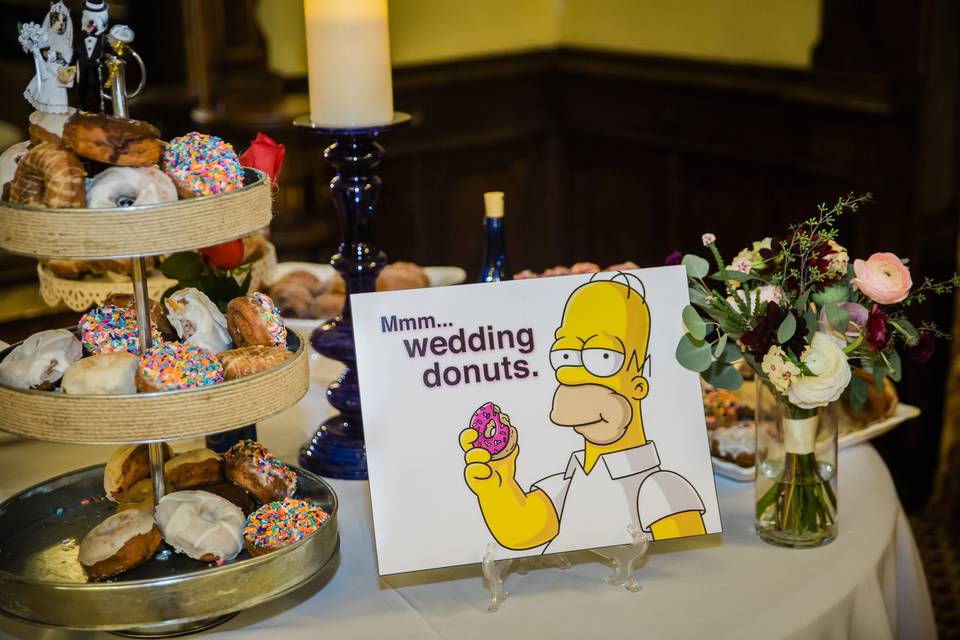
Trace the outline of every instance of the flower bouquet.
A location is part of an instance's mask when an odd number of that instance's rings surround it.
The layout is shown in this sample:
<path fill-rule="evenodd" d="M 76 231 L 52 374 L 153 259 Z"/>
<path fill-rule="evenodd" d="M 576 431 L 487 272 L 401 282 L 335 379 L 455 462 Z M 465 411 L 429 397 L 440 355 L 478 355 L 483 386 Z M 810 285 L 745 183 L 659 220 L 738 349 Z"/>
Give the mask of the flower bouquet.
<path fill-rule="evenodd" d="M 836 533 L 836 418 L 833 404 L 845 392 L 852 408 L 859 411 L 867 397 L 870 383 L 851 373 L 851 364 L 866 370 L 880 391 L 885 379 L 901 380 L 901 350 L 918 363 L 931 358 L 935 338 L 943 335 L 931 324 L 914 325 L 907 317 L 908 310 L 931 294 L 947 293 L 959 284 L 957 275 L 941 283 L 928 279 L 914 288 L 907 262 L 890 253 L 877 253 L 851 264 L 846 250 L 837 241 L 836 221 L 841 215 L 856 212 L 871 196 L 841 197 L 834 206 L 819 205 L 818 214 L 792 227 L 784 238 L 764 238 L 725 262 L 711 233 L 701 238 L 717 267 L 711 274 L 710 261 L 695 255 L 682 256 L 689 278 L 691 304 L 682 311 L 686 329 L 675 354 L 682 365 L 701 374 L 705 381 L 719 388 L 738 389 L 744 380 L 738 365 L 742 360 L 755 372 L 759 397 L 763 390 L 777 400 L 772 410 L 757 402 L 757 532 L 768 542 L 798 547 L 817 546 L 833 539 Z M 776 418 L 772 428 L 761 428 L 772 414 Z"/>

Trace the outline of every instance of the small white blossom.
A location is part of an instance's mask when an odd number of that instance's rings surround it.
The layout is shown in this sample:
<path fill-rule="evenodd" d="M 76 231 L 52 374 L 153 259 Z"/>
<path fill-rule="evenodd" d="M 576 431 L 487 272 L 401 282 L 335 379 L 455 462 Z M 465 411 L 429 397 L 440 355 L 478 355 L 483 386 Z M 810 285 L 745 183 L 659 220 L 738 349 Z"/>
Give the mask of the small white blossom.
<path fill-rule="evenodd" d="M 715 235 L 711 233 L 706 233 L 702 235 L 702 242 L 704 247 L 708 247 L 714 244 L 716 240 Z"/>

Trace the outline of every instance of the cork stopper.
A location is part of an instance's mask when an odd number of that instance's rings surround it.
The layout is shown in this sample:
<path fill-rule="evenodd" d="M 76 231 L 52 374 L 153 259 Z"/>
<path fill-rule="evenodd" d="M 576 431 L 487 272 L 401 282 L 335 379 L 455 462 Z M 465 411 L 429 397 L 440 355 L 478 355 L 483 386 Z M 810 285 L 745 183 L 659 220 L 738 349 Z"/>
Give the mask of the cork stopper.
<path fill-rule="evenodd" d="M 499 191 L 493 191 L 491 192 L 485 192 L 484 196 L 485 216 L 491 218 L 501 218 L 504 214 L 504 193 Z"/>

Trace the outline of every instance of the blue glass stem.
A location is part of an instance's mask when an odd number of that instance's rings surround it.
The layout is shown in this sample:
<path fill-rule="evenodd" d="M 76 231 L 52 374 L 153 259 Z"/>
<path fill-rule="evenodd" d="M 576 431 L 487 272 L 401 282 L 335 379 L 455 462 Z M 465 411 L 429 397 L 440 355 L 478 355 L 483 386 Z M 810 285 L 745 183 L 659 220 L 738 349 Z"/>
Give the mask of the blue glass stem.
<path fill-rule="evenodd" d="M 478 282 L 495 282 L 513 279 L 507 261 L 504 221 L 503 217 L 485 217 L 486 241 L 485 249 Z"/>
<path fill-rule="evenodd" d="M 335 137 L 335 142 L 325 149 L 324 156 L 337 172 L 330 185 L 341 232 L 341 241 L 338 252 L 331 258 L 331 264 L 344 278 L 347 298 L 341 315 L 317 328 L 311 336 L 312 345 L 316 352 L 346 364 L 345 372 L 327 389 L 327 400 L 341 413 L 323 423 L 301 451 L 300 462 L 303 467 L 324 477 L 347 479 L 367 479 L 366 458 L 356 365 L 350 294 L 374 291 L 377 276 L 386 263 L 386 255 L 375 246 L 373 227 L 375 210 L 382 182 L 374 172 L 385 152 L 375 140 L 375 133 L 356 133 Z"/>

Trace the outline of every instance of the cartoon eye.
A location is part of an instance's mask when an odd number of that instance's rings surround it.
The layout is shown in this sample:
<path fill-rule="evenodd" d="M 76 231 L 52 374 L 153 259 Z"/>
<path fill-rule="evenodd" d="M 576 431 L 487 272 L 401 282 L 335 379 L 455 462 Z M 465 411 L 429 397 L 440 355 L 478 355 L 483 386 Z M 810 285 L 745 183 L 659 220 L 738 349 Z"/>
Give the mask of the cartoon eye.
<path fill-rule="evenodd" d="M 582 356 L 583 366 L 592 374 L 599 377 L 607 377 L 613 375 L 619 371 L 624 361 L 624 354 L 617 351 L 597 348 L 583 349 Z"/>
<path fill-rule="evenodd" d="M 582 366 L 581 353 L 579 350 L 571 349 L 559 349 L 550 352 L 550 358 L 551 365 L 554 370 L 568 366 Z"/>

